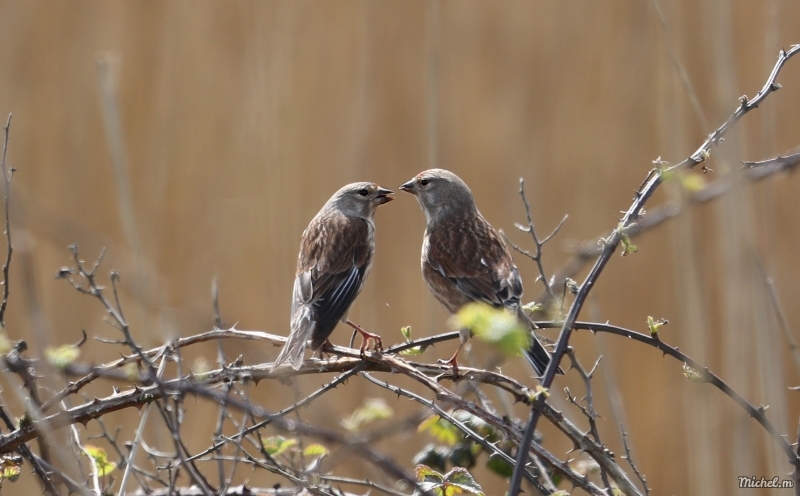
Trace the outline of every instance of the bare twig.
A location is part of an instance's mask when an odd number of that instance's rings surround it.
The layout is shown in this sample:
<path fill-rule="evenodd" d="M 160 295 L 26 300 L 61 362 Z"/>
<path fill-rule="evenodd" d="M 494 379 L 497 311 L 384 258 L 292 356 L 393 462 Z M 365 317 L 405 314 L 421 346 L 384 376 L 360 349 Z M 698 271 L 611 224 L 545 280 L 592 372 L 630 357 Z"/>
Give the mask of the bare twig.
<path fill-rule="evenodd" d="M 3 273 L 3 298 L 0 304 L 0 327 L 5 328 L 5 322 L 4 318 L 9 296 L 9 271 L 13 248 L 12 247 L 10 227 L 9 201 L 10 199 L 10 183 L 14 170 L 8 171 L 6 159 L 12 114 L 9 114 L 4 128 L 5 134 L 2 155 L 2 159 L 0 159 L 0 165 L 2 168 L 4 188 L 5 228 L 5 232 L 7 243 L 7 255 L 2 269 Z"/>
<path fill-rule="evenodd" d="M 622 437 L 623 445 L 625 453 L 624 459 L 626 459 L 634 472 L 639 479 L 641 483 L 646 494 L 649 495 L 650 493 L 650 489 L 647 484 L 647 481 L 644 475 L 639 470 L 633 460 L 627 441 L 627 434 L 624 429 L 624 425 L 620 424 L 620 429 Z"/>
<path fill-rule="evenodd" d="M 524 186 L 524 179 L 520 177 L 520 186 L 519 193 L 524 206 L 528 223 L 526 227 L 519 224 L 514 224 L 520 231 L 530 233 L 534 243 L 535 251 L 533 254 L 519 247 L 510 241 L 502 231 L 500 232 L 512 248 L 531 259 L 536 263 L 539 270 L 540 276 L 546 291 L 552 299 L 555 299 L 549 279 L 548 279 L 542 263 L 542 248 L 551 238 L 557 234 L 569 216 L 567 214 L 552 232 L 541 241 L 536 233 L 532 217 L 530 206 L 525 193 Z"/>
<path fill-rule="evenodd" d="M 126 492 L 126 483 L 133 469 L 139 445 L 141 444 L 143 433 L 152 405 L 150 403 L 144 407 L 144 411 L 140 420 L 139 426 L 136 432 L 135 437 L 125 464 L 125 469 L 120 484 L 119 496 L 125 496 Z M 159 366 L 157 377 L 160 379 L 164 371 L 166 365 L 167 359 L 166 355 L 164 355 Z"/>
<path fill-rule="evenodd" d="M 787 342 L 797 369 L 800 369 L 800 350 L 792 332 L 782 306 L 772 277 L 768 275 L 767 271 L 760 256 L 754 251 L 754 255 L 756 266 L 764 284 L 770 301 L 781 329 Z"/>
<path fill-rule="evenodd" d="M 602 446 L 603 444 L 600 437 L 596 422 L 597 414 L 594 408 L 594 403 L 593 390 L 591 381 L 595 371 L 599 365 L 602 356 L 599 357 L 590 371 L 586 371 L 575 355 L 574 351 L 568 349 L 567 353 L 571 361 L 572 368 L 576 370 L 583 380 L 586 393 L 584 398 L 586 402 L 586 407 L 581 406 L 577 398 L 572 397 L 568 388 L 565 388 L 569 401 L 580 409 L 588 419 L 590 427 L 590 433 L 597 443 Z M 601 478 L 608 492 L 611 493 L 611 487 L 605 470 L 601 465 L 600 470 Z"/>
<path fill-rule="evenodd" d="M 74 441 L 83 454 L 88 458 L 91 468 L 91 473 L 92 483 L 96 496 L 103 496 L 103 491 L 100 486 L 98 466 L 94 457 L 83 445 L 81 442 L 79 434 L 74 424 L 70 426 L 74 439 Z"/>

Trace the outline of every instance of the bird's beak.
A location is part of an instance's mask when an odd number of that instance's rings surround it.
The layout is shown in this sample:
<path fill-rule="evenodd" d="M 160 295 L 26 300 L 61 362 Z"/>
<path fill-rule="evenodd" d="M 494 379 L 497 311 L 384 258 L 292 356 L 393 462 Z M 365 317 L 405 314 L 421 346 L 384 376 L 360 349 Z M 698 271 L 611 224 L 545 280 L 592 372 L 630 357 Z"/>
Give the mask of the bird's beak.
<path fill-rule="evenodd" d="M 416 194 L 415 184 L 415 180 L 413 179 L 401 185 L 400 188 L 401 190 L 412 194 Z"/>
<path fill-rule="evenodd" d="M 393 200 L 393 198 L 386 195 L 388 195 L 395 193 L 388 189 L 383 188 L 379 187 L 377 191 L 376 200 L 379 206 Z"/>

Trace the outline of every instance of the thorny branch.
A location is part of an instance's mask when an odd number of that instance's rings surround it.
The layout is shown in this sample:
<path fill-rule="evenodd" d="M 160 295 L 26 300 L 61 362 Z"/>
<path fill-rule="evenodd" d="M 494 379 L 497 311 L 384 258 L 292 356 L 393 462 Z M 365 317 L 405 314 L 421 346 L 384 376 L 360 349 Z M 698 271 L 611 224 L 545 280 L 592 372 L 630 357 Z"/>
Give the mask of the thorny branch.
<path fill-rule="evenodd" d="M 598 358 L 591 370 L 587 372 L 577 358 L 573 350 L 568 350 L 568 355 L 571 361 L 571 368 L 576 370 L 583 380 L 586 393 L 583 399 L 586 401 L 586 408 L 580 404 L 578 399 L 572 396 L 568 388 L 565 388 L 569 401 L 581 410 L 587 418 L 589 422 L 591 435 L 598 444 L 602 446 L 596 420 L 598 416 L 594 408 L 594 401 L 593 390 L 591 381 L 594 373 L 599 365 L 602 355 Z M 606 471 L 601 466 L 600 472 L 605 487 L 610 493 L 611 489 Z"/>
<path fill-rule="evenodd" d="M 524 183 L 524 179 L 520 177 L 520 186 L 519 193 L 525 209 L 527 221 L 527 225 L 525 226 L 518 224 L 514 224 L 520 231 L 529 233 L 531 235 L 535 249 L 535 253 L 531 253 L 515 244 L 501 231 L 502 236 L 513 249 L 534 261 L 537 265 L 540 275 L 539 277 L 542 281 L 546 291 L 551 299 L 555 299 L 550 280 L 547 277 L 542 260 L 542 249 L 545 243 L 546 243 L 557 234 L 568 218 L 566 214 L 555 229 L 547 236 L 544 239 L 540 240 L 536 232 L 532 217 L 530 205 L 525 194 Z"/>
<path fill-rule="evenodd" d="M 560 362 L 567 349 L 574 325 L 588 295 L 622 239 L 630 225 L 637 222 L 646 203 L 663 181 L 663 171 L 658 168 L 651 171 L 615 230 L 605 241 L 603 250 L 577 293 L 564 321 L 551 360 L 542 379 L 542 386 L 545 390 L 550 388 L 555 377 Z M 787 51 L 781 50 L 777 61 L 765 84 L 755 97 L 749 100 L 745 97 L 740 98 L 740 104 L 728 120 L 708 137 L 695 153 L 680 163 L 670 168 L 672 170 L 691 168 L 707 159 L 712 148 L 720 142 L 728 129 L 749 111 L 755 108 L 770 94 L 780 88 L 776 78 L 787 60 L 800 51 L 800 45 L 794 45 Z M 527 453 L 527 448 L 530 444 L 540 415 L 540 408 L 545 401 L 544 394 L 535 400 L 521 445 L 520 451 L 509 486 L 509 496 L 519 496 L 521 479 Z"/>
<path fill-rule="evenodd" d="M 620 428 L 625 454 L 623 458 L 627 460 L 632 469 L 637 476 L 641 483 L 646 494 L 649 496 L 650 492 L 650 489 L 647 484 L 647 481 L 643 473 L 641 473 L 636 465 L 633 460 L 627 441 L 627 434 L 624 429 L 624 425 L 620 424 Z"/>

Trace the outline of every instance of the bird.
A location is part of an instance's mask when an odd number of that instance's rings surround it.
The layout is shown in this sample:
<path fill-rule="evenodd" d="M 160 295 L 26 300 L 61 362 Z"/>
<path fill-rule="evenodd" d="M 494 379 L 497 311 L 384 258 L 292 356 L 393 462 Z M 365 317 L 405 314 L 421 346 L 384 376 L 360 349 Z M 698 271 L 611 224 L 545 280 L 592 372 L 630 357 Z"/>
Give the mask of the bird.
<path fill-rule="evenodd" d="M 392 200 L 393 191 L 369 182 L 359 182 L 346 185 L 334 193 L 312 220 L 302 234 L 293 290 L 289 337 L 273 365 L 273 369 L 287 362 L 296 370 L 302 366 L 304 352 L 307 347 L 315 351 L 321 350 L 340 321 L 352 327 L 363 336 L 362 355 L 370 340 L 375 340 L 376 349 L 382 348 L 380 336 L 368 332 L 347 318 L 348 310 L 362 289 L 372 266 L 375 247 L 375 235 L 374 215 L 378 207 Z"/>
<path fill-rule="evenodd" d="M 464 181 L 452 172 L 442 169 L 431 169 L 419 173 L 412 179 L 400 186 L 401 190 L 415 196 L 426 218 L 426 227 L 422 244 L 421 265 L 423 277 L 434 297 L 452 313 L 456 313 L 462 306 L 472 302 L 482 302 L 497 308 L 505 308 L 515 313 L 520 321 L 526 324 L 533 334 L 532 345 L 524 354 L 540 378 L 552 358 L 533 332 L 533 323 L 523 310 L 520 302 L 523 292 L 522 280 L 508 248 L 498 233 L 482 215 L 476 206 L 472 192 Z M 470 330 L 461 329 L 459 347 L 447 363 L 452 365 L 457 375 L 457 354 L 470 336 Z"/>

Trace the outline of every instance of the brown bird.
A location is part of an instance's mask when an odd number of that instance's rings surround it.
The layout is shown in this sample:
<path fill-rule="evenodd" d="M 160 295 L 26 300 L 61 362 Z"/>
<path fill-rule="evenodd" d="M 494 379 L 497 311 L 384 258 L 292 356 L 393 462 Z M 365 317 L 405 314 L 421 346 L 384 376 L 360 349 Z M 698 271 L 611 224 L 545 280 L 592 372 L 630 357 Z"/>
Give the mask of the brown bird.
<path fill-rule="evenodd" d="M 370 340 L 376 340 L 376 347 L 382 346 L 379 335 L 369 333 L 347 319 L 348 310 L 362 289 L 372 265 L 375 245 L 374 238 L 374 217 L 377 207 L 392 200 L 388 195 L 393 192 L 368 181 L 346 185 L 334 194 L 311 221 L 302 236 L 293 293 L 291 313 L 291 330 L 286 344 L 274 363 L 273 368 L 288 361 L 295 370 L 300 368 L 306 346 L 315 351 L 320 350 L 340 321 L 349 325 L 362 334 L 364 341 L 361 348 L 362 353 Z"/>
<path fill-rule="evenodd" d="M 423 239 L 421 263 L 423 277 L 434 296 L 452 313 L 457 312 L 463 305 L 475 301 L 486 303 L 496 308 L 506 308 L 516 313 L 521 321 L 533 329 L 531 321 L 522 311 L 520 301 L 523 291 L 522 282 L 509 250 L 499 235 L 477 209 L 471 190 L 457 175 L 442 169 L 432 169 L 419 173 L 416 177 L 402 185 L 400 189 L 415 195 L 426 217 L 427 225 Z M 542 376 L 550 360 L 550 355 L 533 333 L 533 346 L 524 354 L 538 375 Z M 469 330 L 461 330 L 461 344 L 448 362 L 453 365 L 457 374 L 457 356 L 462 346 L 469 339 Z"/>

